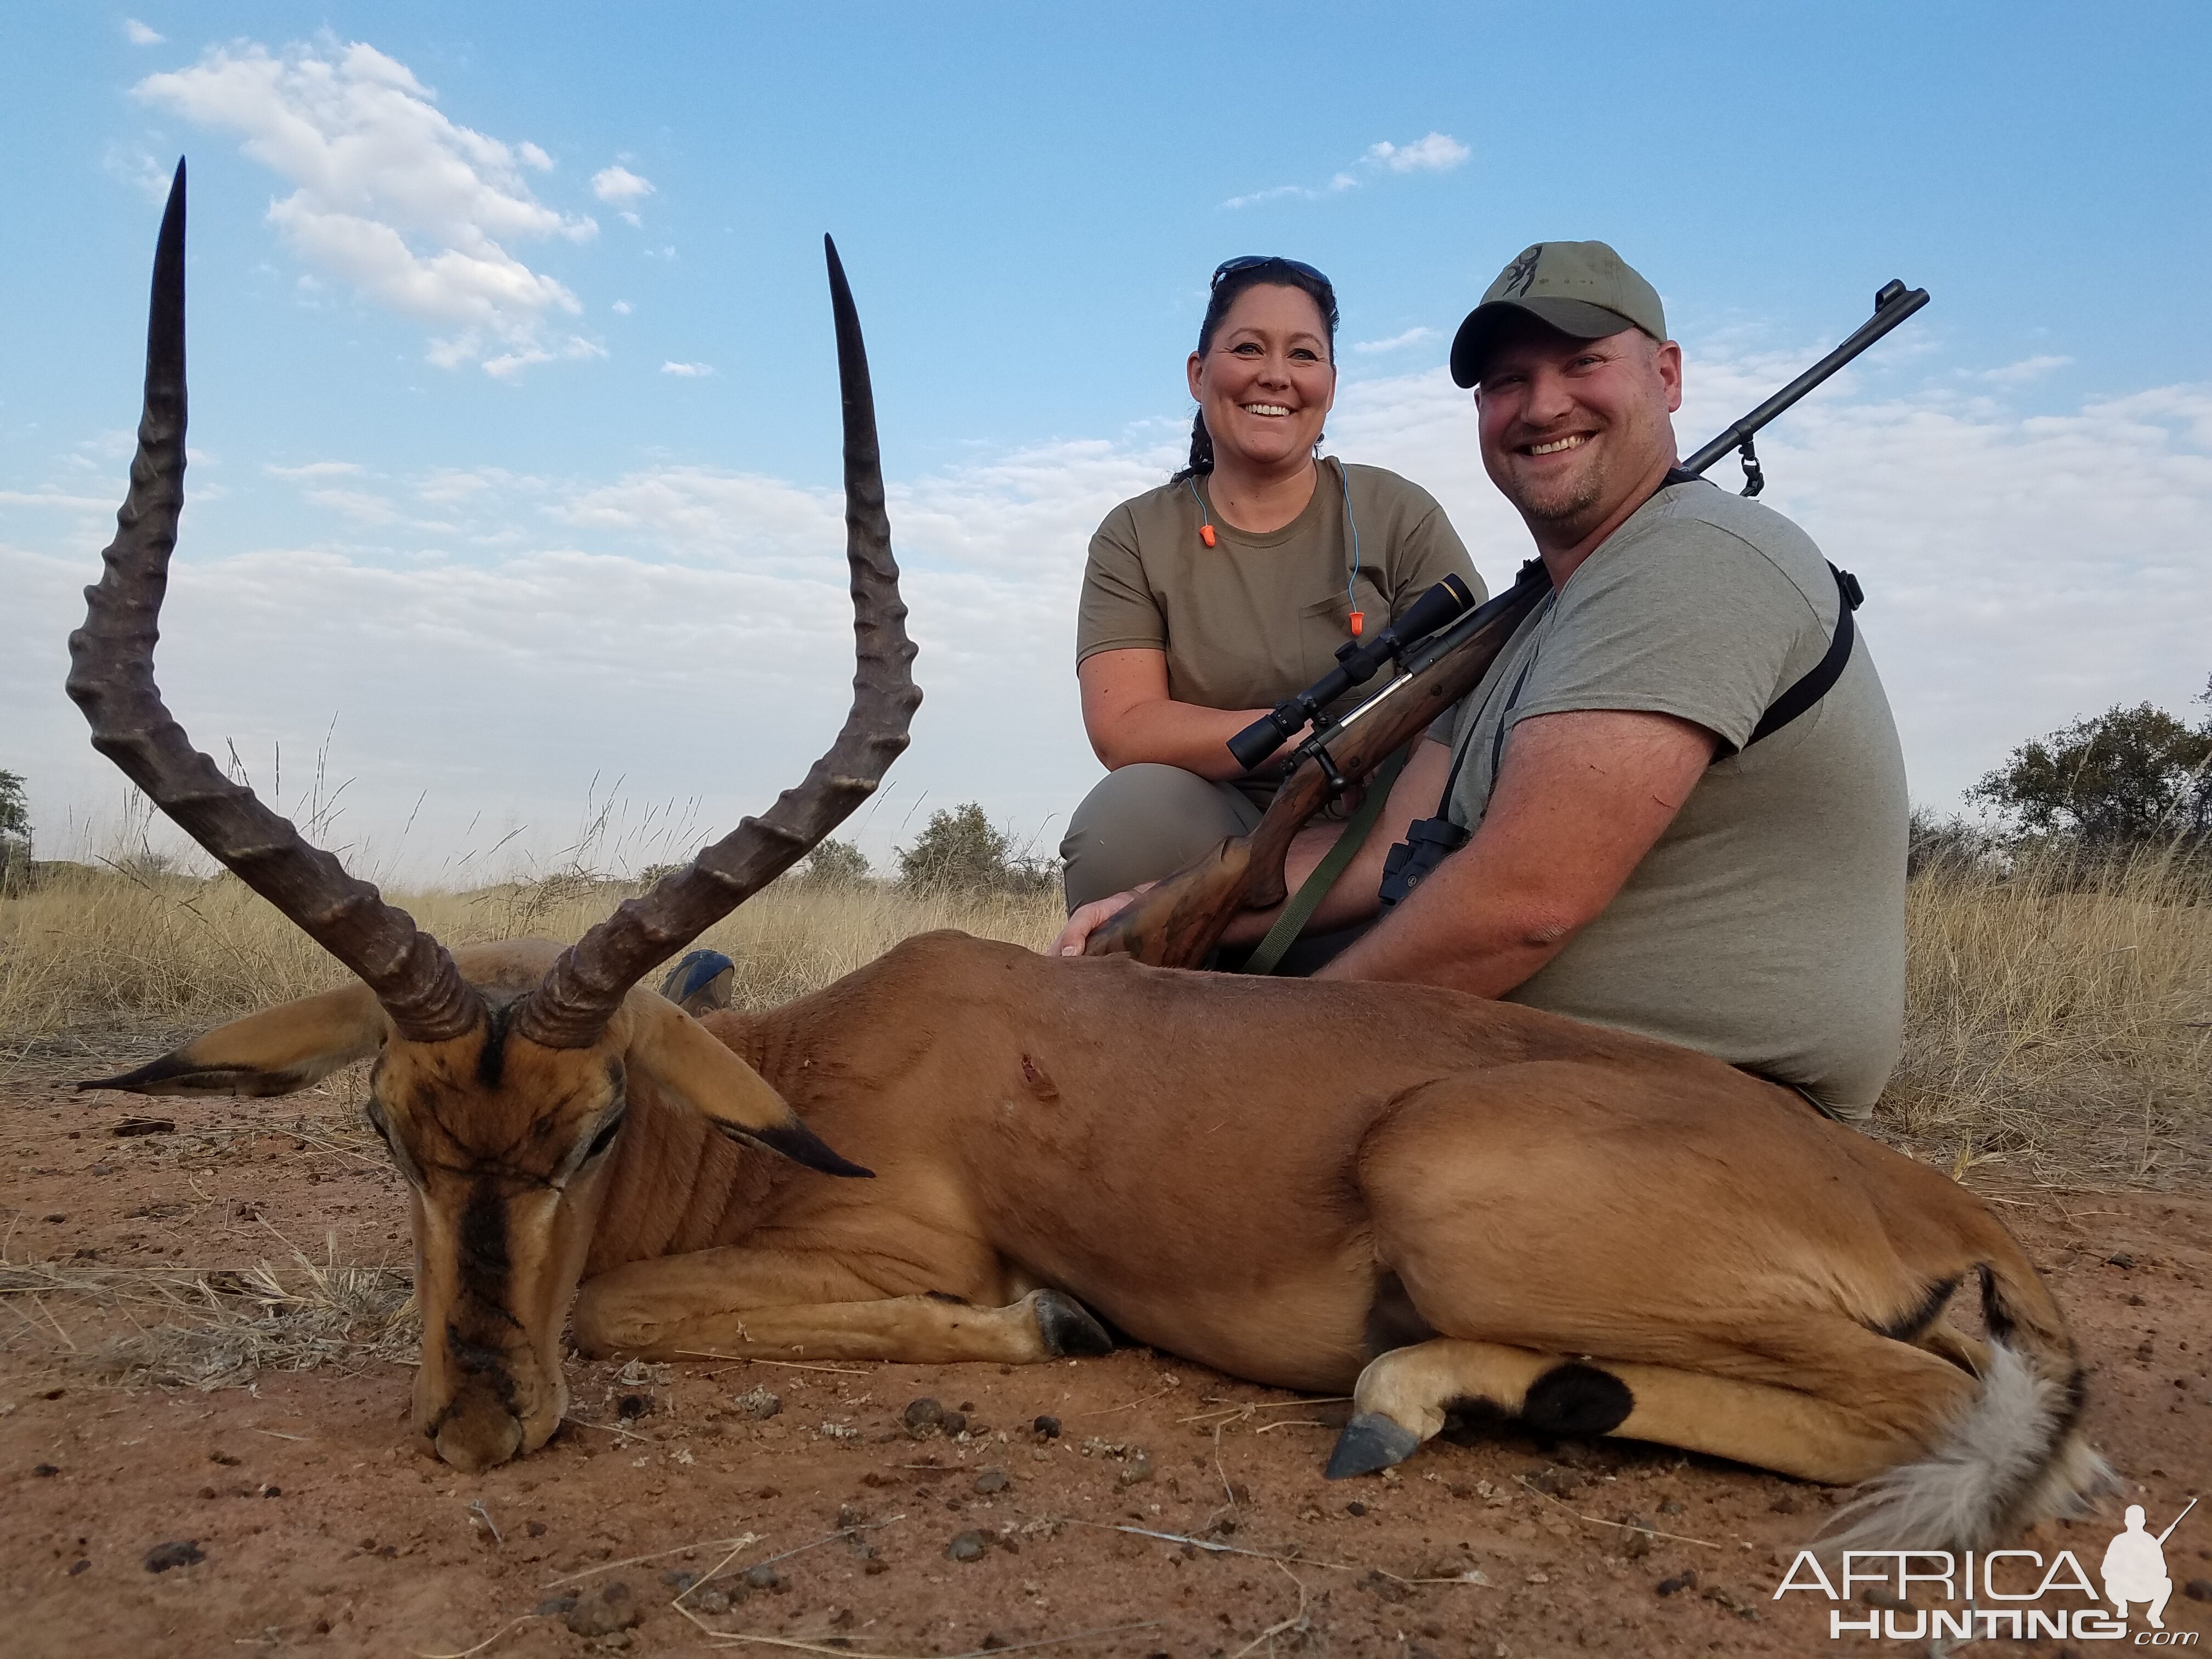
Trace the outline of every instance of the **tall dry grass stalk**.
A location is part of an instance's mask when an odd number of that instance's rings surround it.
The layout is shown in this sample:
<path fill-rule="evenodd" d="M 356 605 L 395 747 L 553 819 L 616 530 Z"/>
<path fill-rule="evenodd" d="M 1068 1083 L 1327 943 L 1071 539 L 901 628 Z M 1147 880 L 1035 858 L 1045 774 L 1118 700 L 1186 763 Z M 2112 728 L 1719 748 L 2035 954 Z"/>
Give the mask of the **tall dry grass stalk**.
<path fill-rule="evenodd" d="M 1894 1134 L 1960 1170 L 2001 1160 L 2029 1173 L 2156 1186 L 2201 1176 L 2212 1160 L 2212 866 L 2168 848 L 2092 862 L 2059 845 L 2026 848 L 2008 858 L 1956 854 L 1938 859 L 1909 885 L 1907 1022 L 1904 1059 L 1883 1099 L 1881 1121 Z"/>
<path fill-rule="evenodd" d="M 70 1030 L 206 1024 L 343 983 L 344 971 L 303 933 L 234 878 L 204 881 L 158 873 L 86 869 L 62 872 L 30 893 L 0 898 L 0 1047 L 15 1047 Z M 772 1006 L 827 985 L 915 933 L 949 927 L 1041 948 L 1056 932 L 1061 915 L 1056 893 L 1015 895 L 918 894 L 877 883 L 821 888 L 786 881 L 771 885 L 702 939 L 738 963 L 736 994 L 742 1006 Z M 434 891 L 392 896 L 449 945 L 526 936 L 572 940 L 637 887 L 567 876 L 460 893 Z"/>

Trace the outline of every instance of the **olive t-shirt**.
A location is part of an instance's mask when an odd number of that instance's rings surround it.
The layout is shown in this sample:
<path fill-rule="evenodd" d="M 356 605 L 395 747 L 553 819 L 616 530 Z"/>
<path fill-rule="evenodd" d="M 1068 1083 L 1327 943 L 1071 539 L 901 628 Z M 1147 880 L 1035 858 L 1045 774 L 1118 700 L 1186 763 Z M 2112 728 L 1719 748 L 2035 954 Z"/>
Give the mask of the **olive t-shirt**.
<path fill-rule="evenodd" d="M 1521 629 L 1455 715 L 1446 817 L 1466 828 L 1480 823 L 1511 726 L 1528 717 L 1573 710 L 1653 710 L 1692 721 L 1719 735 L 1723 745 L 1675 818 L 1606 910 L 1509 1000 L 1674 1042 L 1804 1087 L 1844 1114 L 1869 1110 L 1901 1052 L 1907 794 L 1899 738 L 1862 629 L 1844 675 L 1810 711 L 1748 749 L 1742 748 L 1766 708 L 1824 657 L 1842 604 L 1834 579 L 1812 539 L 1781 515 L 1700 481 L 1666 487 L 1601 544 Z"/>
<path fill-rule="evenodd" d="M 1310 500 L 1291 524 L 1265 534 L 1236 530 L 1207 508 L 1217 544 L 1207 548 L 1199 534 L 1206 477 L 1163 486 L 1114 507 L 1091 539 L 1078 620 L 1078 662 L 1103 651 L 1154 648 L 1166 654 L 1169 696 L 1178 702 L 1222 709 L 1269 708 L 1335 667 L 1334 651 L 1350 639 L 1349 611 L 1361 610 L 1369 638 L 1446 574 L 1458 574 L 1480 600 L 1486 592 L 1442 507 L 1425 491 L 1388 470 L 1323 459 Z M 1340 708 L 1369 696 L 1388 681 L 1382 674 L 1342 699 Z M 1358 526 L 1358 557 L 1356 574 L 1349 527 Z"/>

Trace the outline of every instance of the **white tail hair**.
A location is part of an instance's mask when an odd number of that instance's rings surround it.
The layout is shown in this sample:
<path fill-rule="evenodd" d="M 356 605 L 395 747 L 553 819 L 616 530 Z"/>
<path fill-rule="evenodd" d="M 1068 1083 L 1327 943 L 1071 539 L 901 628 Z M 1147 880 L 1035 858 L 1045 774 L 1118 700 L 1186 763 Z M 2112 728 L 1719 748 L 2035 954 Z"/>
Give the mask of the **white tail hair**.
<path fill-rule="evenodd" d="M 2081 1437 L 2074 1424 L 2079 1412 L 2073 1389 L 2036 1369 L 2031 1359 L 1996 1339 L 1990 1341 L 1979 1391 L 1928 1455 L 1864 1483 L 1820 1534 L 1823 1551 L 1882 1548 L 1972 1549 L 1987 1547 L 2013 1530 L 2051 1515 L 2076 1513 L 2112 1481 L 2110 1467 Z"/>

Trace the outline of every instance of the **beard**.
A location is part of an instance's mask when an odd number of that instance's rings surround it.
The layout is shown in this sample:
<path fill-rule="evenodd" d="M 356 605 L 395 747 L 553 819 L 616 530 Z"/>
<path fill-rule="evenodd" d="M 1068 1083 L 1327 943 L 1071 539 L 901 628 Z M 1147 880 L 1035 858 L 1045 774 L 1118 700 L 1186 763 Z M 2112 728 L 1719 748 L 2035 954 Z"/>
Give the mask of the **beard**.
<path fill-rule="evenodd" d="M 1556 531 L 1567 530 L 1590 518 L 1605 497 L 1607 477 L 1602 458 L 1592 456 L 1589 463 L 1569 476 L 1528 482 L 1510 466 L 1503 478 L 1492 477 L 1502 492 L 1532 528 L 1540 526 Z"/>

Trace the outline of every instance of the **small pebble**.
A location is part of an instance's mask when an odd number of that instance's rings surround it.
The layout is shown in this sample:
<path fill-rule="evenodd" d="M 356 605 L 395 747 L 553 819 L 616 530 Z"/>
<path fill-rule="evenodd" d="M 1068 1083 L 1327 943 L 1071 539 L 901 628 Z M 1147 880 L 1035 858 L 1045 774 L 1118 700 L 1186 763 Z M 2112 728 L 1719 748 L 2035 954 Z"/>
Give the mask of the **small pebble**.
<path fill-rule="evenodd" d="M 688 1605 L 702 1613 L 716 1614 L 727 1612 L 731 1605 L 730 1598 L 723 1590 L 710 1587 L 698 1591 L 689 1598 Z"/>
<path fill-rule="evenodd" d="M 993 1468 L 985 1469 L 977 1474 L 974 1481 L 974 1488 L 978 1493 L 989 1494 L 1004 1492 L 1010 1484 L 1008 1476 L 1002 1468 Z"/>
<path fill-rule="evenodd" d="M 1033 1431 L 1039 1438 L 1047 1440 L 1059 1437 L 1062 1431 L 1062 1425 L 1057 1417 L 1048 1414 L 1036 1416 L 1031 1425 Z"/>
<path fill-rule="evenodd" d="M 1153 1468 L 1147 1457 L 1140 1455 L 1125 1464 L 1118 1473 L 1116 1478 L 1118 1486 L 1124 1488 L 1153 1479 Z"/>
<path fill-rule="evenodd" d="M 1662 1501 L 1659 1506 L 1662 1515 L 1674 1516 L 1685 1513 L 1685 1506 L 1680 1501 L 1670 1498 Z"/>
<path fill-rule="evenodd" d="M 547 1524 L 542 1521 L 532 1520 L 526 1523 L 526 1533 L 529 1537 L 537 1538 L 544 1536 L 547 1531 Z"/>
<path fill-rule="evenodd" d="M 744 1394 L 734 1396 L 731 1404 L 740 1413 L 757 1420 L 764 1420 L 776 1416 L 783 1407 L 780 1396 L 764 1388 L 757 1387 Z"/>
<path fill-rule="evenodd" d="M 72 1564 L 69 1570 L 69 1576 L 76 1576 L 88 1570 L 91 1564 L 88 1559 L 80 1559 Z"/>
<path fill-rule="evenodd" d="M 866 1523 L 866 1512 L 858 1505 L 848 1504 L 841 1506 L 837 1513 L 836 1526 L 839 1530 L 849 1530 L 860 1528 Z"/>
<path fill-rule="evenodd" d="M 765 1563 L 750 1567 L 743 1576 L 743 1580 L 747 1588 L 751 1590 L 776 1591 L 784 1589 L 784 1581 L 773 1567 Z"/>
<path fill-rule="evenodd" d="M 982 1558 L 988 1544 L 982 1533 L 975 1531 L 967 1531 L 956 1535 L 948 1545 L 945 1553 L 947 1558 L 957 1562 L 972 1562 Z"/>
<path fill-rule="evenodd" d="M 908 1431 L 915 1437 L 920 1437 L 939 1428 L 945 1421 L 945 1413 L 941 1405 L 934 1398 L 922 1397 L 911 1401 L 903 1411 L 902 1420 Z"/>
<path fill-rule="evenodd" d="M 1656 1586 L 1656 1593 L 1662 1596 L 1670 1596 L 1684 1589 L 1695 1588 L 1698 1581 L 1694 1569 L 1662 1580 Z"/>
<path fill-rule="evenodd" d="M 1362 1502 L 1355 1500 L 1346 1504 L 1346 1512 L 1352 1516 L 1358 1517 L 1364 1516 L 1367 1512 L 1367 1506 Z"/>
<path fill-rule="evenodd" d="M 41 1478 L 52 1478 L 60 1473 L 58 1467 L 49 1463 L 42 1462 L 33 1466 L 32 1472 L 33 1475 Z"/>
<path fill-rule="evenodd" d="M 177 1540 L 157 1545 L 148 1551 L 144 1558 L 145 1570 L 158 1574 L 176 1567 L 197 1564 L 206 1559 L 195 1540 Z"/>

